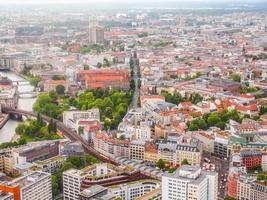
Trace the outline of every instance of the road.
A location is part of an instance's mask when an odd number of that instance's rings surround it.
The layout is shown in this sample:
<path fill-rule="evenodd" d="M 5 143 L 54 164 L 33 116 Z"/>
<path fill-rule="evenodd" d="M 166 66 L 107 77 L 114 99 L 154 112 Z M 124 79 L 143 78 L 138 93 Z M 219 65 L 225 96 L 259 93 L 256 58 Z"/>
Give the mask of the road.
<path fill-rule="evenodd" d="M 214 156 L 211 156 L 209 153 L 203 152 L 203 158 L 207 158 L 211 160 L 211 163 L 215 164 L 216 169 L 215 170 L 217 173 L 218 171 L 218 188 L 219 198 L 223 198 L 222 199 L 226 196 L 226 192 L 227 184 L 226 186 L 227 181 L 227 177 L 229 172 L 229 161 L 227 160 L 221 159 Z M 226 179 L 226 181 L 223 180 Z M 223 174 L 223 178 L 222 176 Z M 220 187 L 221 185 L 221 189 Z M 223 187 L 224 185 L 224 189 Z"/>
<path fill-rule="evenodd" d="M 134 109 L 138 107 L 138 103 L 140 94 L 140 90 L 138 86 L 139 79 L 138 74 L 137 68 L 138 66 L 136 64 L 136 59 L 134 63 L 134 65 L 133 72 L 134 70 L 133 78 L 135 82 L 135 88 L 133 96 L 132 101 L 129 107 L 132 109 Z"/>

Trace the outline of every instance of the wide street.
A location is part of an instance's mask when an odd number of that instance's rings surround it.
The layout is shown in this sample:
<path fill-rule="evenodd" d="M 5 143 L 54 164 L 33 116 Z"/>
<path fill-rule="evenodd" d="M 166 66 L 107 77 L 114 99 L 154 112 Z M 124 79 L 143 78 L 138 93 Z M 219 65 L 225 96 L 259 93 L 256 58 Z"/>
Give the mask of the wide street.
<path fill-rule="evenodd" d="M 215 171 L 219 172 L 218 173 L 218 189 L 219 197 L 224 198 L 225 196 L 227 185 L 227 178 L 229 171 L 229 161 L 227 160 L 221 159 L 211 155 L 209 153 L 203 152 L 203 158 L 206 158 L 210 159 L 211 163 L 214 164 L 215 164 Z"/>

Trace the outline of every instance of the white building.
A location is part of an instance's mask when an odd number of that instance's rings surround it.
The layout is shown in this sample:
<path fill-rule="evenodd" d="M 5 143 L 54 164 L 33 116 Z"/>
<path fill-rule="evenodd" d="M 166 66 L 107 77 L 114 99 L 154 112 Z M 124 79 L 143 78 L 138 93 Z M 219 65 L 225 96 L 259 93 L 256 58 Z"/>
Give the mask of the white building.
<path fill-rule="evenodd" d="M 115 170 L 113 166 L 106 163 L 98 163 L 100 164 L 93 165 L 86 167 L 85 168 L 80 170 L 72 169 L 68 170 L 63 173 L 63 196 L 64 200 L 80 200 L 79 196 L 81 191 L 81 184 L 83 180 L 87 177 L 99 177 L 110 174 L 114 174 Z"/>
<path fill-rule="evenodd" d="M 73 169 L 71 169 L 69 170 L 64 172 L 63 175 L 63 199 L 66 200 L 79 200 L 81 182 L 83 177 L 81 175 L 82 171 Z"/>
<path fill-rule="evenodd" d="M 202 171 L 200 167 L 196 166 L 183 165 L 180 169 L 177 170 L 173 173 L 165 173 L 162 177 L 162 200 L 194 200 L 192 199 L 199 200 L 216 200 L 218 195 L 218 190 L 217 192 L 218 184 L 218 174 L 215 172 L 210 172 Z"/>
<path fill-rule="evenodd" d="M 135 129 L 135 139 L 146 140 L 150 140 L 151 138 L 151 128 L 149 126 L 145 125 L 139 125 L 141 126 L 136 126 Z"/>
<path fill-rule="evenodd" d="M 52 198 L 52 189 L 51 178 L 51 174 L 43 172 L 36 171 L 31 173 L 13 180 L 12 182 L 3 182 L 4 185 L 2 185 L 3 192 L 10 192 L 8 197 L 3 199 L 7 200 L 16 199 L 18 194 L 20 196 L 19 199 L 24 200 L 51 200 Z M 2 199 L 1 196 L 0 199 Z"/>
<path fill-rule="evenodd" d="M 79 110 L 67 111 L 63 112 L 63 123 L 68 127 L 74 129 L 78 129 L 77 124 L 79 124 L 79 121 L 87 121 L 96 120 L 100 121 L 100 116 L 99 109 L 91 109 L 87 111 L 77 111 Z"/>
<path fill-rule="evenodd" d="M 160 182 L 155 180 L 139 180 L 141 181 L 130 182 L 126 184 L 122 184 L 109 187 L 109 190 L 117 197 L 122 199 L 123 200 L 134 200 L 141 196 L 142 196 L 150 192 L 151 191 L 156 189 L 160 187 Z"/>

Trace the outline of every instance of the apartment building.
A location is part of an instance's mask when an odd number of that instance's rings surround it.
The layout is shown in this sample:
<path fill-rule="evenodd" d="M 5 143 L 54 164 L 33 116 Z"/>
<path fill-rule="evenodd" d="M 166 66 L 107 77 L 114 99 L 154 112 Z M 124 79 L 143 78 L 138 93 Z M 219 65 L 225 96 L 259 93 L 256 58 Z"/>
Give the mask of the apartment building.
<path fill-rule="evenodd" d="M 143 140 L 132 140 L 130 143 L 130 159 L 139 160 L 143 161 L 144 159 L 145 145 L 145 141 Z"/>
<path fill-rule="evenodd" d="M 250 177 L 246 175 L 241 175 L 243 176 L 240 176 L 237 182 L 237 194 L 236 199 L 239 200 L 265 200 L 267 197 L 267 186 L 266 181 L 258 181 L 254 178 L 256 177 Z"/>
<path fill-rule="evenodd" d="M 262 161 L 262 153 L 257 151 L 244 151 L 240 153 L 241 158 L 242 156 L 242 161 L 245 166 L 248 171 L 252 169 L 255 166 L 260 166 Z"/>
<path fill-rule="evenodd" d="M 148 141 L 146 140 L 151 140 L 151 128 L 147 125 L 139 125 L 141 126 L 136 126 L 134 127 L 135 131 L 135 139 L 139 140 L 143 140 Z"/>
<path fill-rule="evenodd" d="M 202 171 L 200 167 L 194 166 L 184 165 L 173 173 L 165 173 L 162 177 L 162 200 L 169 200 L 173 199 L 178 200 L 193 200 L 191 199 L 200 200 L 214 200 L 218 199 L 218 174 L 215 172 L 210 172 Z"/>
<path fill-rule="evenodd" d="M 107 135 L 106 133 L 102 132 L 98 132 L 93 134 L 92 133 L 92 138 L 93 144 L 95 149 L 108 156 L 113 157 L 118 157 L 122 156 L 125 157 L 129 157 L 129 141 L 127 140 L 120 140 L 116 138 L 113 138 Z"/>
<path fill-rule="evenodd" d="M 40 172 L 36 171 L 29 174 L 16 179 L 11 182 L 0 183 L 0 190 L 4 191 L 5 192 L 10 192 L 13 196 L 14 199 L 33 200 L 33 199 L 44 200 L 52 199 L 52 194 L 51 175 L 48 173 Z"/>
<path fill-rule="evenodd" d="M 158 145 L 158 159 L 161 159 L 168 163 L 178 165 L 176 164 L 181 165 L 182 161 L 186 159 L 191 165 L 199 165 L 201 161 L 202 155 L 202 145 L 199 140 L 186 136 L 181 136 L 179 137 L 168 137 L 167 141 L 160 142 Z"/>

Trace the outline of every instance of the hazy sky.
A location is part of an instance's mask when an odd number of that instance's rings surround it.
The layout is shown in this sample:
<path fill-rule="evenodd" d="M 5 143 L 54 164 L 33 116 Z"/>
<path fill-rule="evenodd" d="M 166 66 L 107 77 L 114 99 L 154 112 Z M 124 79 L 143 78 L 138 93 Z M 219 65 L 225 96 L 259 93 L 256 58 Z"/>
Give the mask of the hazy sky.
<path fill-rule="evenodd" d="M 131 2 L 137 2 L 135 1 L 142 2 L 156 2 L 154 1 L 161 2 L 167 1 L 170 2 L 186 2 L 190 1 L 207 2 L 247 2 L 262 1 L 266 1 L 264 0 L 0 0 L 0 3 L 3 4 L 14 4 L 12 3 L 21 4 L 25 4 L 23 3 L 32 4 L 47 3 L 51 4 L 64 3 L 64 4 L 69 3 L 90 3 L 109 2 L 109 3 L 116 2 L 124 2 L 122 3 Z"/>

